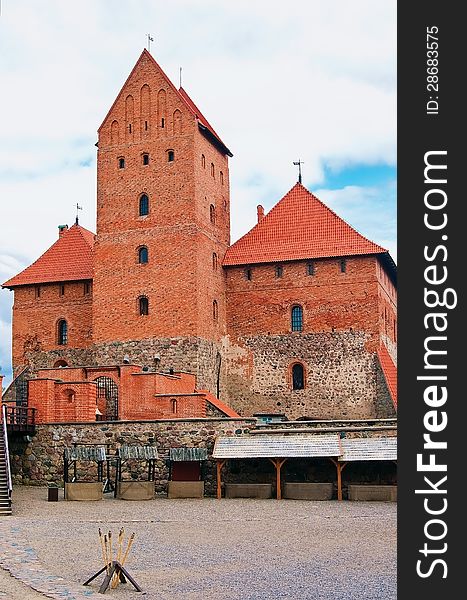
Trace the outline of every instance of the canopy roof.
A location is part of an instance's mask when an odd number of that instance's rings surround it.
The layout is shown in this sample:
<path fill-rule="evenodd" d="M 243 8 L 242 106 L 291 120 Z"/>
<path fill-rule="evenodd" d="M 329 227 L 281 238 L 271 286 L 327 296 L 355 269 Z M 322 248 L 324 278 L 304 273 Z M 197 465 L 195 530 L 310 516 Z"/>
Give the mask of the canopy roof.
<path fill-rule="evenodd" d="M 379 461 L 388 460 L 393 461 L 397 460 L 397 437 L 389 437 L 387 438 L 367 438 L 345 439 L 341 440 L 343 453 L 339 458 L 340 462 L 361 461 Z"/>
<path fill-rule="evenodd" d="M 309 457 L 337 457 L 341 454 L 340 441 L 337 434 L 324 434 L 322 435 L 292 435 L 288 436 L 266 435 L 259 437 L 218 437 L 215 442 L 213 453 L 213 458 L 276 458 Z"/>

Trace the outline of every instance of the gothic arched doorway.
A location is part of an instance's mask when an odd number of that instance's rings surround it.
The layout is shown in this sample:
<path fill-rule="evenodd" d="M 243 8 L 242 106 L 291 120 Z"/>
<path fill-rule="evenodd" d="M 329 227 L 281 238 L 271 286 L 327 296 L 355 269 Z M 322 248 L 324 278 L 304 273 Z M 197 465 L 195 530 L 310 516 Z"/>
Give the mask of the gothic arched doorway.
<path fill-rule="evenodd" d="M 97 384 L 97 404 L 103 414 L 101 418 L 103 420 L 118 420 L 118 386 L 111 377 L 102 376 L 95 379 L 95 383 Z"/>

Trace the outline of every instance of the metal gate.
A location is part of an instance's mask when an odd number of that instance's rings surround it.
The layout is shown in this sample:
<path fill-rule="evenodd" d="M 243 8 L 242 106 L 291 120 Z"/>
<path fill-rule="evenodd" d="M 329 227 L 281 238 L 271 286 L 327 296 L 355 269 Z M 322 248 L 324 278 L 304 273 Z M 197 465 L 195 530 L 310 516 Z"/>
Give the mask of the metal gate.
<path fill-rule="evenodd" d="M 97 399 L 105 399 L 105 415 L 102 417 L 106 420 L 118 420 L 118 386 L 111 377 L 102 376 L 95 379 L 95 383 L 97 384 Z"/>

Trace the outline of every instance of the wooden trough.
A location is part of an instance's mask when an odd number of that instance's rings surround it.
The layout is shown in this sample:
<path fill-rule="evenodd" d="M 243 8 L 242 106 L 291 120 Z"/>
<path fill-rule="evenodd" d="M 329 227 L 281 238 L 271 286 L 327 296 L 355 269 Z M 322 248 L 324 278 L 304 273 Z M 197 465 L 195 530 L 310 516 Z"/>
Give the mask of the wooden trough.
<path fill-rule="evenodd" d="M 322 483 L 300 482 L 296 483 L 290 482 L 286 482 L 283 486 L 283 496 L 285 499 L 300 500 L 325 501 L 332 499 L 333 493 L 333 483 Z"/>

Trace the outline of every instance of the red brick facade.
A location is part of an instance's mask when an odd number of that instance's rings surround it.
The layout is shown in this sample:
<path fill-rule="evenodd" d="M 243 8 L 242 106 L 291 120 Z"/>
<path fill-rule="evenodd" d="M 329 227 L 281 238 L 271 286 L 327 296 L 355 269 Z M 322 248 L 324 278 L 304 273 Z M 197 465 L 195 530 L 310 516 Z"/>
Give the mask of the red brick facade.
<path fill-rule="evenodd" d="M 99 129 L 97 165 L 97 236 L 77 225 L 61 232 L 61 240 L 33 265 L 4 285 L 15 290 L 13 321 L 13 361 L 16 374 L 28 364 L 35 379 L 29 384 L 31 405 L 42 406 L 42 419 L 95 419 L 96 407 L 105 415 L 109 410 L 99 395 L 98 376 L 113 379 L 118 388 L 118 419 L 134 419 L 174 417 L 174 407 L 183 416 L 206 416 L 206 394 L 222 399 L 245 416 L 258 412 L 283 412 L 290 418 L 366 418 L 393 414 L 377 354 L 383 344 L 395 363 L 397 318 L 394 264 L 385 250 L 361 236 L 298 183 L 266 216 L 259 206 L 260 223 L 237 243 L 230 245 L 229 151 L 183 89 L 176 89 L 147 51 L 143 52 Z M 302 367 L 303 386 L 297 388 L 293 373 L 296 363 Z M 291 323 L 294 306 L 301 311 L 299 331 Z M 155 372 L 172 368 L 180 374 L 174 379 Z M 66 344 L 60 337 L 60 321 L 66 321 Z M 74 367 L 94 365 L 84 370 L 72 368 L 45 370 L 58 365 Z M 57 378 L 74 384 L 74 392 Z M 123 363 L 145 365 L 145 371 Z M 195 391 L 195 381 L 206 393 Z"/>

